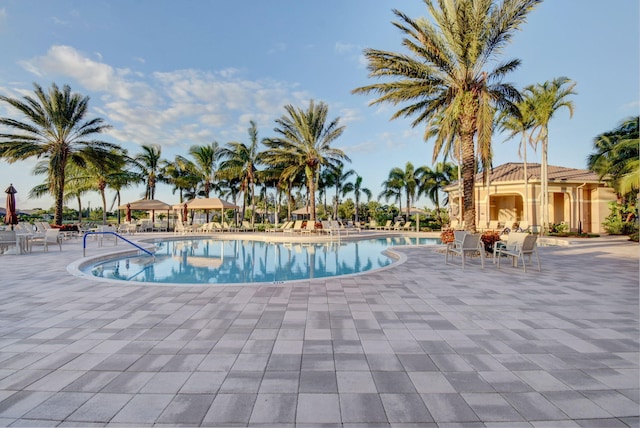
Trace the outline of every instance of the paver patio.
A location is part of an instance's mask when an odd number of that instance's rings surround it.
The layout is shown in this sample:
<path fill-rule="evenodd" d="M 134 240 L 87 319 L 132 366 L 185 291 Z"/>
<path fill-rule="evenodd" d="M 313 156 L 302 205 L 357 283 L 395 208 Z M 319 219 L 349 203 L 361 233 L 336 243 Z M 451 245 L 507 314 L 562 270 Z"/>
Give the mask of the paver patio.
<path fill-rule="evenodd" d="M 506 262 L 499 272 L 490 261 L 483 271 L 476 261 L 465 268 L 444 264 L 444 256 L 431 247 L 403 247 L 396 250 L 402 259 L 388 268 L 361 275 L 276 284 L 233 286 L 156 286 L 114 285 L 70 275 L 66 266 L 82 257 L 82 241 L 65 241 L 62 251 L 38 249 L 27 255 L 0 255 L 0 426 L 122 426 L 433 427 L 560 427 L 639 426 L 639 246 L 621 238 L 607 237 L 540 249 L 543 271 L 514 269 Z M 89 248 L 88 255 L 114 250 L 107 245 Z"/>

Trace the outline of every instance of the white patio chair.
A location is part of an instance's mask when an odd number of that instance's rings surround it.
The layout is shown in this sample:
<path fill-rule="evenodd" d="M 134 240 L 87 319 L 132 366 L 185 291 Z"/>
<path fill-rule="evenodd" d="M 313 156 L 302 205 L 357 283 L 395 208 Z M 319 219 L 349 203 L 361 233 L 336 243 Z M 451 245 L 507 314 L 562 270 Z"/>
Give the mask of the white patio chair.
<path fill-rule="evenodd" d="M 524 272 L 526 272 L 526 265 L 525 258 L 528 258 L 529 264 L 531 261 L 531 256 L 535 253 L 538 264 L 538 271 L 541 271 L 541 265 L 539 256 L 537 250 L 537 235 L 525 234 L 524 239 L 513 246 L 509 245 L 497 248 L 498 270 L 500 267 L 500 260 L 502 255 L 504 255 L 512 258 L 512 266 L 517 267 L 519 260 L 522 260 L 523 268 Z"/>
<path fill-rule="evenodd" d="M 445 255 L 445 264 L 448 264 L 448 258 L 450 253 L 460 255 L 462 260 L 462 267 L 464 268 L 467 255 L 471 257 L 479 253 L 483 270 L 484 268 L 484 264 L 485 252 L 483 243 L 482 243 L 480 234 L 476 234 L 466 233 L 459 245 L 455 242 L 447 244 Z"/>
<path fill-rule="evenodd" d="M 49 229 L 45 231 L 44 236 L 39 236 L 33 237 L 30 241 L 30 246 L 32 249 L 33 245 L 43 245 L 43 250 L 47 253 L 49 245 L 53 245 L 58 244 L 60 252 L 62 249 L 61 244 L 62 240 L 62 236 L 59 229 Z"/>

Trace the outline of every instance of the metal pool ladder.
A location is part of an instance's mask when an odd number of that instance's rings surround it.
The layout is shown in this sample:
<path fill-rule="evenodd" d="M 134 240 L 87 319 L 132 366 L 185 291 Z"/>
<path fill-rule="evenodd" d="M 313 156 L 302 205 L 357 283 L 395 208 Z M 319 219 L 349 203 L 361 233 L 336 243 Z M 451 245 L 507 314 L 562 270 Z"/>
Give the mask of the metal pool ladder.
<path fill-rule="evenodd" d="M 86 244 L 87 236 L 92 235 L 103 235 L 108 234 L 116 236 L 116 240 L 119 238 L 133 246 L 139 250 L 149 255 L 155 259 L 155 257 L 153 253 L 143 248 L 139 245 L 127 239 L 121 235 L 115 232 L 109 231 L 89 231 L 84 234 L 83 241 L 83 257 L 86 257 Z"/>

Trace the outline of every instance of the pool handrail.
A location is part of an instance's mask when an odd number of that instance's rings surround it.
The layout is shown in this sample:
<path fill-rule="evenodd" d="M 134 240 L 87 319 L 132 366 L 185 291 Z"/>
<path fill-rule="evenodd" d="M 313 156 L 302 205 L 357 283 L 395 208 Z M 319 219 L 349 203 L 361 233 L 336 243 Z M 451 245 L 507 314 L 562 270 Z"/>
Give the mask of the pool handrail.
<path fill-rule="evenodd" d="M 140 250 L 149 255 L 155 259 L 155 255 L 151 252 L 143 248 L 139 245 L 127 239 L 121 235 L 115 232 L 109 231 L 89 231 L 84 233 L 83 240 L 83 257 L 86 257 L 86 242 L 87 236 L 95 234 L 109 234 L 113 235 L 117 238 L 119 238 L 135 247 Z"/>

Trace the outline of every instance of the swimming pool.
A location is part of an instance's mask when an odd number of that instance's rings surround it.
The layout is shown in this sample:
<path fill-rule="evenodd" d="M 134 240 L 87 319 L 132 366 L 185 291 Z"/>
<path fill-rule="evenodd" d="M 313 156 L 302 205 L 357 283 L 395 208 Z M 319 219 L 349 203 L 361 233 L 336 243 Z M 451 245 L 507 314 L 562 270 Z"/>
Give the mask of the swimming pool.
<path fill-rule="evenodd" d="M 156 242 L 155 260 L 148 256 L 132 256 L 98 262 L 81 268 L 82 273 L 100 278 L 123 281 L 165 284 L 229 284 L 252 283 L 278 283 L 295 280 L 336 276 L 365 272 L 390 265 L 393 258 L 383 253 L 386 248 L 397 245 L 435 245 L 441 242 L 436 238 L 395 237 L 347 241 L 295 243 L 269 242 L 250 240 L 223 240 L 212 238 L 202 238 L 171 240 Z"/>

